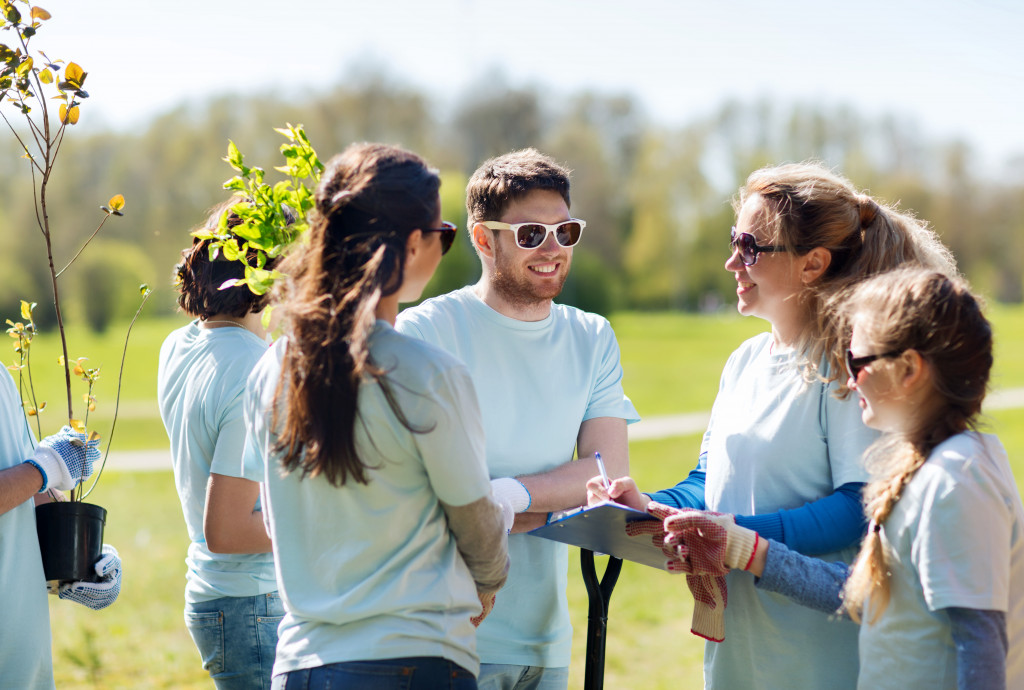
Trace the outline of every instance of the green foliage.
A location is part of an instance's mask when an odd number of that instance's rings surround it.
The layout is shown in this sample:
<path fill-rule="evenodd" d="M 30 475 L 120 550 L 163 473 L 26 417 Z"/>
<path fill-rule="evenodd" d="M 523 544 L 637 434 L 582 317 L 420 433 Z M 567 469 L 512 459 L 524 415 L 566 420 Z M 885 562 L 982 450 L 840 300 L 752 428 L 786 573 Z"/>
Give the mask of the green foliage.
<path fill-rule="evenodd" d="M 302 126 L 289 125 L 275 129 L 289 140 L 279 148 L 286 164 L 274 168 L 289 178 L 272 185 L 266 182 L 263 168 L 245 166 L 243 155 L 234 142 L 229 140 L 228 153 L 224 159 L 238 174 L 224 183 L 223 188 L 234 191 L 239 200 L 230 209 L 240 220 L 240 224 L 229 227 L 227 214 L 222 215 L 217 230 L 198 230 L 192 235 L 208 241 L 211 260 L 221 254 L 228 260 L 239 261 L 245 265 L 244 278 L 225 282 L 223 288 L 246 284 L 254 294 L 265 294 L 282 275 L 279 271 L 266 268 L 267 261 L 282 256 L 289 246 L 308 230 L 307 216 L 315 205 L 313 194 L 324 168 Z"/>
<path fill-rule="evenodd" d="M 86 382 L 87 388 L 82 400 L 86 408 L 85 422 L 76 418 L 72 392 L 72 365 L 69 358 L 58 279 L 75 261 L 111 216 L 122 216 L 125 200 L 121 194 L 114 195 L 101 209 L 105 215 L 83 245 L 61 269 L 57 271 L 53 250 L 58 241 L 51 233 L 48 188 L 67 127 L 79 123 L 80 103 L 90 95 L 82 88 L 88 74 L 76 62 L 50 59 L 43 51 L 36 51 L 38 65 L 29 48 L 42 23 L 51 17 L 43 8 L 29 6 L 29 22 L 25 21 L 12 0 L 0 0 L 0 12 L 4 16 L 0 28 L 14 38 L 10 44 L 0 42 L 0 114 L 28 162 L 31 178 L 34 221 L 45 243 L 45 263 L 53 296 L 53 307 L 61 341 L 60 363 L 63 368 L 67 405 L 67 423 L 81 433 L 86 433 L 89 413 L 95 410 L 94 386 L 100 369 L 84 365 L 85 358 L 79 358 L 74 365 L 74 373 Z M 28 323 L 9 321 L 11 335 L 18 341 L 15 347 L 23 404 L 29 417 L 36 417 L 36 431 L 41 437 L 43 428 L 37 417 L 46 403 L 37 404 L 29 354 L 36 329 L 33 317 L 34 304 L 21 301 L 21 315 Z M 104 291 L 111 292 L 111 275 L 101 270 L 86 281 L 85 296 L 94 285 L 101 301 Z M 13 105 L 25 127 L 21 131 L 12 124 L 3 108 Z M 51 123 L 49 100 L 59 100 L 58 125 L 55 131 Z M 71 490 L 71 500 L 82 500 L 82 490 Z M 150 294 L 146 287 L 142 301 L 143 305 Z M 98 437 L 95 431 L 90 431 L 90 439 Z"/>

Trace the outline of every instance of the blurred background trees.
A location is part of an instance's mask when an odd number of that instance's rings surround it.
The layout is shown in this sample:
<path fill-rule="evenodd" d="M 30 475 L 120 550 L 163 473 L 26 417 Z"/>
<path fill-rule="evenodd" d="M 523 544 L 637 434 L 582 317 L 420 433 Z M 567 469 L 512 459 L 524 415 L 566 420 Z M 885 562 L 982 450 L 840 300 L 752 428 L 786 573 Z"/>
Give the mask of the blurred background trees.
<path fill-rule="evenodd" d="M 639 102 L 627 95 L 585 92 L 554 94 L 538 87 L 506 87 L 499 76 L 483 81 L 462 98 L 442 105 L 378 68 L 369 67 L 329 90 L 286 100 L 271 93 L 234 95 L 168 110 L 136 134 L 79 129 L 62 150 L 63 166 L 52 181 L 51 214 L 64 227 L 75 225 L 75 214 L 102 203 L 113 188 L 130 200 L 130 215 L 103 230 L 103 242 L 70 271 L 92 286 L 89 303 L 79 311 L 97 331 L 124 314 L 140 281 L 157 288 L 147 312 L 152 315 L 174 311 L 170 272 L 208 209 L 228 195 L 220 186 L 233 172 L 222 160 L 230 137 L 246 155 L 247 163 L 269 169 L 278 163 L 280 138 L 273 128 L 287 122 L 302 123 L 323 161 L 353 141 L 374 140 L 403 145 L 418 152 L 443 171 L 443 217 L 465 227 L 463 192 L 467 177 L 485 157 L 533 145 L 573 169 L 572 212 L 589 222 L 561 301 L 603 313 L 618 309 L 712 310 L 733 304 L 733 280 L 723 269 L 733 217 L 730 200 L 748 173 L 761 165 L 814 158 L 840 171 L 865 191 L 927 219 L 957 255 L 961 268 L 979 291 L 1000 302 L 1024 301 L 1024 176 L 986 172 L 966 142 L 925 140 L 916 124 L 893 116 L 868 117 L 848 107 L 763 102 L 724 102 L 701 118 L 671 126 L 649 120 Z M 17 314 L 19 299 L 48 293 L 44 266 L 27 258 L 40 240 L 33 231 L 30 181 L 12 141 L 0 140 L 0 220 L 7 246 L 0 256 L 0 315 Z M 476 280 L 480 270 L 464 231 L 455 247 L 442 263 L 427 293 L 437 294 Z M 68 258 L 94 227 L 83 217 L 78 234 L 56 249 L 56 260 Z M 38 323 L 51 323 L 40 300 Z"/>

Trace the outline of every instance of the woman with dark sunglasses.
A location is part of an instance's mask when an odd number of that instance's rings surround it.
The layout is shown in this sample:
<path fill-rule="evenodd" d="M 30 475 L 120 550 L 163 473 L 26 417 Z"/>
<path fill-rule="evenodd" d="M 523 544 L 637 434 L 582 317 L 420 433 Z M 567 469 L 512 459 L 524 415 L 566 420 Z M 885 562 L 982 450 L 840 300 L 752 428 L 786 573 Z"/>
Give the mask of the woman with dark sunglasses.
<path fill-rule="evenodd" d="M 855 400 L 837 397 L 845 392 L 845 340 L 835 319 L 837 296 L 866 277 L 907 263 L 955 273 L 952 255 L 923 223 L 857 192 L 849 181 L 814 163 L 767 167 L 751 174 L 734 204 L 738 219 L 730 237 L 732 252 L 724 267 L 736 277 L 739 313 L 768 320 L 772 330 L 748 340 L 728 359 L 695 470 L 678 486 L 648 495 L 640 493 L 630 478 L 617 479 L 606 491 L 598 477 L 587 484 L 593 501 L 610 498 L 644 510 L 652 500 L 675 508 L 703 509 L 736 515 L 737 523 L 800 552 L 833 561 L 852 557 L 866 527 L 859 499 L 867 477 L 860 457 L 876 435 L 864 426 Z M 693 632 L 706 637 L 705 676 L 707 688 L 854 688 L 858 679 L 857 626 L 796 605 L 780 595 L 756 590 L 750 574 L 736 570 L 727 576 L 728 608 L 695 605 Z"/>
<path fill-rule="evenodd" d="M 329 162 L 315 195 L 316 213 L 307 242 L 286 259 L 281 270 L 290 277 L 279 296 L 285 333 L 258 364 L 249 382 L 245 414 L 253 433 L 250 451 L 263 459 L 264 504 L 286 614 L 280 626 L 274 674 L 274 688 L 475 688 L 479 664 L 474 627 L 489 610 L 508 570 L 507 545 L 500 507 L 493 501 L 485 462 L 482 423 L 474 389 L 465 366 L 447 353 L 393 330 L 400 302 L 417 300 L 453 237 L 454 227 L 440 222 L 439 175 L 414 153 L 378 144 L 355 144 Z"/>

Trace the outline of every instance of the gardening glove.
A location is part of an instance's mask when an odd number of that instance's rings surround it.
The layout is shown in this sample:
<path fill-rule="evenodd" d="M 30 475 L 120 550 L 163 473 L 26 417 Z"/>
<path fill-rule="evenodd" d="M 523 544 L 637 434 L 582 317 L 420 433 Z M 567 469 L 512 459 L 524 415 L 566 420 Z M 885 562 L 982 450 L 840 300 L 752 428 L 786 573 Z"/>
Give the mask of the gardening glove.
<path fill-rule="evenodd" d="M 64 426 L 58 433 L 41 440 L 32 457 L 25 461 L 37 467 L 43 478 L 40 494 L 50 489 L 69 490 L 73 489 L 92 474 L 94 463 L 100 459 L 99 438 L 88 441 L 85 434 L 76 432 L 69 426 Z"/>
<path fill-rule="evenodd" d="M 525 486 L 514 478 L 506 477 L 491 480 L 492 493 L 495 501 L 501 507 L 503 523 L 507 534 L 512 528 L 516 513 L 526 512 L 532 502 L 531 496 Z"/>
<path fill-rule="evenodd" d="M 635 537 L 645 535 L 650 535 L 651 543 L 662 551 L 666 558 L 665 566 L 667 571 L 671 573 L 685 573 L 690 571 L 685 564 L 686 548 L 684 543 L 678 545 L 666 543 L 666 535 L 663 520 L 679 511 L 673 508 L 652 502 L 648 506 L 648 512 L 659 520 L 636 520 L 626 523 L 625 530 L 628 537 Z"/>
<path fill-rule="evenodd" d="M 477 592 L 482 606 L 482 612 L 477 616 L 475 616 L 470 619 L 474 627 L 478 627 L 489 614 L 492 611 L 496 601 L 496 594 L 492 593 L 486 594 Z"/>
<path fill-rule="evenodd" d="M 71 582 L 60 585 L 58 595 L 60 599 L 74 601 L 95 610 L 99 610 L 107 607 L 117 599 L 121 585 L 121 561 L 116 550 L 113 546 L 104 544 L 102 548 L 103 555 L 94 566 L 97 574 L 101 579 L 97 582 Z"/>
<path fill-rule="evenodd" d="M 666 518 L 664 524 L 667 535 L 666 542 L 676 546 L 686 544 L 685 560 L 690 572 L 697 574 L 724 575 L 731 569 L 746 569 L 750 567 L 759 539 L 757 532 L 736 525 L 733 515 L 708 511 L 682 510 Z"/>
<path fill-rule="evenodd" d="M 687 584 L 694 598 L 694 609 L 690 632 L 711 641 L 722 642 L 725 636 L 724 616 L 727 599 L 726 573 L 733 567 L 749 567 L 758 541 L 757 533 L 736 525 L 732 515 L 693 510 L 678 510 L 664 519 L 665 545 L 674 548 L 682 563 L 683 571 L 687 573 Z M 656 515 L 663 514 L 658 505 L 653 502 L 648 511 Z"/>

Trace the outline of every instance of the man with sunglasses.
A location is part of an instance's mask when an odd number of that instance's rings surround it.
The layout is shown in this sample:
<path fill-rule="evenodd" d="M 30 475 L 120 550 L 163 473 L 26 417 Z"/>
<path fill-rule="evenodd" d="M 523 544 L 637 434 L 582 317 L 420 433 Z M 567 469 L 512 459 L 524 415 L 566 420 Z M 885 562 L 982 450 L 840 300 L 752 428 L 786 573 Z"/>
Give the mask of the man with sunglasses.
<path fill-rule="evenodd" d="M 508 541 L 511 565 L 506 586 L 498 593 L 494 610 L 478 628 L 478 650 L 482 663 L 479 686 L 483 690 L 563 690 L 567 687 L 571 634 L 566 595 L 569 550 L 563 545 L 521 533 L 545 523 L 548 513 L 584 504 L 587 480 L 599 472 L 593 453 L 601 452 L 611 478 L 628 474 L 627 424 L 639 420 L 635 408 L 623 392 L 618 344 L 609 323 L 600 316 L 555 303 L 570 270 L 574 246 L 580 241 L 586 223 L 569 215 L 569 171 L 532 148 L 489 159 L 472 175 L 466 191 L 470 238 L 483 268 L 478 282 L 400 313 L 397 330 L 424 339 L 455 354 L 469 367 L 480 402 L 486 437 L 487 459 L 496 498 L 505 505 L 513 534 Z"/>

